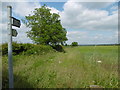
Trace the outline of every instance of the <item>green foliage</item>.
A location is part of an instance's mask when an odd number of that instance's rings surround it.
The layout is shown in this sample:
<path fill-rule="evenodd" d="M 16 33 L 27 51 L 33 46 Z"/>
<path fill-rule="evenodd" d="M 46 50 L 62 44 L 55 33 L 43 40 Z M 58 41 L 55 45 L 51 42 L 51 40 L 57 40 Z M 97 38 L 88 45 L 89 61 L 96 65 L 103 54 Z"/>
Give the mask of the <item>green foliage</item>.
<path fill-rule="evenodd" d="M 51 10 L 44 5 L 45 6 L 43 6 L 40 8 L 36 8 L 33 13 L 34 13 L 34 14 L 27 16 L 25 16 L 25 20 L 22 21 L 24 22 L 26 26 L 31 28 L 31 30 L 27 32 L 27 36 L 36 43 L 39 44 L 51 45 L 55 45 L 59 44 L 63 42 L 63 43 L 67 40 L 66 33 L 67 33 L 65 29 L 66 28 L 63 28 L 59 19 L 61 17 L 58 14 L 54 13 L 50 13 Z"/>
<path fill-rule="evenodd" d="M 13 54 L 16 55 L 21 54 L 19 53 L 26 52 L 28 50 L 33 48 L 33 45 L 28 43 L 26 44 L 21 44 L 23 43 L 17 44 L 19 43 L 13 43 Z"/>
<path fill-rule="evenodd" d="M 1 45 L 2 47 L 2 51 L 1 49 L 2 55 L 7 55 L 8 51 L 8 44 L 6 43 Z"/>
<path fill-rule="evenodd" d="M 28 50 L 25 52 L 24 53 L 25 55 L 38 54 L 45 54 L 51 51 L 53 51 L 52 47 L 43 45 L 34 45 L 34 47 L 33 48 Z"/>
<path fill-rule="evenodd" d="M 13 42 L 12 44 L 13 50 L 13 55 L 23 54 L 27 55 L 34 54 L 39 54 L 46 53 L 50 51 L 54 51 L 53 50 L 50 46 L 40 45 L 36 45 L 27 43 L 25 44 Z M 2 44 L 2 55 L 8 55 L 8 44 L 6 43 L 4 44 Z"/>
<path fill-rule="evenodd" d="M 59 52 L 65 52 L 65 51 L 61 45 L 53 45 L 52 48 Z"/>
<path fill-rule="evenodd" d="M 72 44 L 70 45 L 74 46 L 78 46 L 78 42 L 72 42 Z"/>
<path fill-rule="evenodd" d="M 19 43 L 19 44 L 15 42 L 13 42 L 12 45 L 13 55 L 17 55 L 30 49 L 33 47 L 32 44 L 25 44 Z M 4 44 L 2 44 L 2 55 L 8 55 L 8 44 L 6 43 Z"/>

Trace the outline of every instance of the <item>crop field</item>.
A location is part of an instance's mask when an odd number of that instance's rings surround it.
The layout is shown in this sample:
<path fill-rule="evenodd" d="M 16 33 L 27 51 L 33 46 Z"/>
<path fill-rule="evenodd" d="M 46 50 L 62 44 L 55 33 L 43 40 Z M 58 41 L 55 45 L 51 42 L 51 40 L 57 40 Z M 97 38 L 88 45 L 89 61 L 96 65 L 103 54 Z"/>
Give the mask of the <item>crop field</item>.
<path fill-rule="evenodd" d="M 52 51 L 48 53 L 46 53 L 42 55 L 17 55 L 13 56 L 13 60 L 14 80 L 14 87 L 17 88 L 88 88 L 92 85 L 97 85 L 98 87 L 109 88 L 118 88 L 118 46 L 78 46 L 74 47 L 68 46 L 64 46 L 65 53 L 63 52 L 58 52 Z M 3 56 L 2 58 L 3 80 L 3 87 L 8 87 L 8 60 L 7 56 Z"/>

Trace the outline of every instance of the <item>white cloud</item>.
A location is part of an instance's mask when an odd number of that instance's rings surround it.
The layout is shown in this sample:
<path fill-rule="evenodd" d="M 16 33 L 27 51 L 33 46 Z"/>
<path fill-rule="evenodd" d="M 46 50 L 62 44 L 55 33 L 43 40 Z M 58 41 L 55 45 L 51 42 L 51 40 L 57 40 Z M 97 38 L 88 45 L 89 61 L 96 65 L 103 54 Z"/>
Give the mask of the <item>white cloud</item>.
<path fill-rule="evenodd" d="M 23 16 L 23 17 L 32 13 L 32 10 L 33 12 L 35 8 L 39 8 L 40 6 L 41 5 L 37 2 L 35 3 L 25 2 L 27 3 L 23 2 L 25 3 L 20 2 L 20 3 L 15 4 L 14 10 L 15 14 L 22 16 Z"/>
<path fill-rule="evenodd" d="M 110 8 L 113 10 L 117 10 L 118 8 L 118 6 L 114 6 Z"/>
<path fill-rule="evenodd" d="M 98 20 L 93 20 L 92 22 L 92 20 L 85 23 L 85 21 L 82 25 L 82 27 L 87 29 L 90 30 L 116 30 L 114 31 L 118 30 L 118 15 L 116 14 L 110 16 L 106 16 Z"/>
<path fill-rule="evenodd" d="M 13 27 L 17 30 L 18 34 L 17 37 L 14 37 L 13 40 L 14 41 L 25 43 L 29 43 L 27 42 L 32 43 L 32 39 L 31 41 L 30 38 L 27 37 L 27 33 L 25 33 L 31 29 L 29 28 L 28 28 L 22 23 L 21 22 L 21 27 L 19 28 Z"/>
<path fill-rule="evenodd" d="M 86 42 L 82 40 L 84 40 L 88 38 L 88 33 L 84 31 L 69 31 L 67 32 L 67 36 L 68 40 L 67 43 L 70 44 L 73 42 L 78 42 L 79 44 L 84 43 Z"/>
<path fill-rule="evenodd" d="M 70 2 L 115 2 L 120 0 L 67 0 Z"/>
<path fill-rule="evenodd" d="M 4 11 L 2 12 L 1 13 L 2 18 L 0 18 L 0 22 L 5 23 L 7 20 L 7 12 Z"/>
<path fill-rule="evenodd" d="M 110 0 L 112 1 L 108 0 L 104 1 L 98 0 L 68 0 L 67 3 L 74 3 L 72 2 L 78 3 L 87 8 L 92 9 L 104 8 L 108 6 L 112 3 L 116 1 L 117 0 Z"/>
<path fill-rule="evenodd" d="M 69 2 L 65 3 L 64 7 L 64 11 L 63 11 L 60 13 L 61 17 L 62 25 L 67 28 L 78 28 L 90 30 L 116 30 L 118 25 L 117 21 L 118 19 L 118 15 L 119 14 L 115 13 L 112 15 L 110 17 L 108 11 L 97 9 L 92 9 L 86 8 L 88 7 L 86 5 L 88 5 L 89 7 L 89 3 L 86 3 L 85 7 L 84 5 L 83 7 L 83 4 L 75 2 Z"/>
<path fill-rule="evenodd" d="M 30 31 L 30 28 L 26 28 L 26 27 L 22 22 L 21 27 L 22 28 L 18 28 L 13 26 L 12 28 L 17 30 L 18 34 L 17 37 L 13 37 L 13 41 L 16 41 L 20 43 L 20 42 L 25 43 L 29 43 L 27 42 L 32 43 L 32 42 L 28 37 L 27 39 L 27 34 L 26 33 L 29 29 Z M 8 25 L 4 24 L 2 26 L 2 37 L 0 37 L 1 38 L 3 43 L 7 42 L 8 40 L 8 36 L 7 27 L 6 26 Z M 5 27 L 7 28 L 4 28 Z"/>
<path fill-rule="evenodd" d="M 52 10 L 49 12 L 54 13 L 55 13 L 59 14 L 60 12 L 60 11 L 53 7 L 46 7 Z"/>
<path fill-rule="evenodd" d="M 0 41 L 1 39 L 0 43 L 5 42 L 3 43 L 7 42 L 7 33 L 8 35 L 7 30 L 7 23 L 1 23 L 0 26 L 1 27 L 0 31 L 1 35 L 0 36 Z"/>
<path fill-rule="evenodd" d="M 88 34 L 87 32 L 83 31 L 68 31 L 67 33 L 68 37 L 70 35 L 75 35 L 73 34 L 80 36 L 84 36 Z"/>
<path fill-rule="evenodd" d="M 79 3 L 86 7 L 90 9 L 95 9 L 104 8 L 110 5 L 112 3 L 110 2 L 92 2 L 94 3 L 90 2 L 86 3 L 87 2 L 83 2 Z"/>
<path fill-rule="evenodd" d="M 112 14 L 119 14 L 118 11 L 119 10 L 114 10 L 116 11 L 112 11 Z"/>
<path fill-rule="evenodd" d="M 86 31 L 68 31 L 67 35 L 68 39 L 67 43 L 70 44 L 73 42 L 78 42 L 80 44 L 109 44 L 118 43 L 118 32 L 115 31 L 112 35 L 107 35 L 107 33 L 106 31 L 103 35 L 103 33 L 91 32 L 95 34 L 91 35 L 90 32 Z"/>
<path fill-rule="evenodd" d="M 23 17 L 29 14 L 31 14 L 31 13 L 35 8 L 39 8 L 40 6 L 39 2 L 10 2 L 6 3 L 3 3 L 3 8 L 6 8 L 6 9 L 3 10 L 8 11 L 6 10 L 7 8 L 8 5 L 12 6 L 12 9 L 13 13 L 19 16 L 22 16 Z"/>

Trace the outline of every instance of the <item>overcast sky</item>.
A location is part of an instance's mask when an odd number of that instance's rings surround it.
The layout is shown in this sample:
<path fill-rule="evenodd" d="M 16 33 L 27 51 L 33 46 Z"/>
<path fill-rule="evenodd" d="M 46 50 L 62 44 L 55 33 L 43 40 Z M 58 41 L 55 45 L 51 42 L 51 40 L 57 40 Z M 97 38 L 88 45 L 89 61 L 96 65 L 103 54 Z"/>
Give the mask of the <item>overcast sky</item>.
<path fill-rule="evenodd" d="M 14 17 L 21 20 L 21 19 L 30 14 L 32 14 L 32 10 L 33 12 L 35 8 L 39 8 L 43 5 L 45 4 L 51 9 L 51 13 L 57 13 L 60 15 L 60 19 L 63 26 L 67 31 L 67 36 L 68 40 L 67 43 L 70 44 L 74 41 L 79 43 L 80 44 L 111 44 L 118 43 L 118 3 L 113 0 L 111 0 L 115 2 L 75 2 L 75 0 L 69 0 L 65 2 L 29 2 L 29 0 L 25 1 L 27 2 L 2 2 L 2 16 L 0 24 L 0 27 L 2 27 L 2 29 L 0 29 L 0 34 L 3 34 L 0 37 L 3 43 L 6 42 L 7 42 L 7 5 L 11 5 L 13 14 L 12 12 L 13 17 Z M 14 27 L 12 27 L 18 31 L 18 35 L 17 37 L 13 37 L 13 41 L 16 41 L 20 43 L 32 43 L 32 41 L 28 38 L 27 37 L 26 32 L 31 29 L 26 27 L 25 26 L 21 21 L 21 26 L 20 28 Z M 110 0 L 106 0 L 108 1 Z M 0 12 L 1 14 L 1 10 Z"/>

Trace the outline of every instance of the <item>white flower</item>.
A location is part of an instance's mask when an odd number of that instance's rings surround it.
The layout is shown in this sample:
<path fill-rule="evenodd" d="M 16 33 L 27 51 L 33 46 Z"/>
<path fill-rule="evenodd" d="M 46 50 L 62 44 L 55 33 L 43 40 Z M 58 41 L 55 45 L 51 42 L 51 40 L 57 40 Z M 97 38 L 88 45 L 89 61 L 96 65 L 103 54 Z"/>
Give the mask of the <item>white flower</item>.
<path fill-rule="evenodd" d="M 94 85 L 90 85 L 90 88 L 102 88 L 102 86 Z"/>
<path fill-rule="evenodd" d="M 102 61 L 97 61 L 98 63 L 102 63 Z"/>
<path fill-rule="evenodd" d="M 61 63 L 61 61 L 58 62 Z"/>

